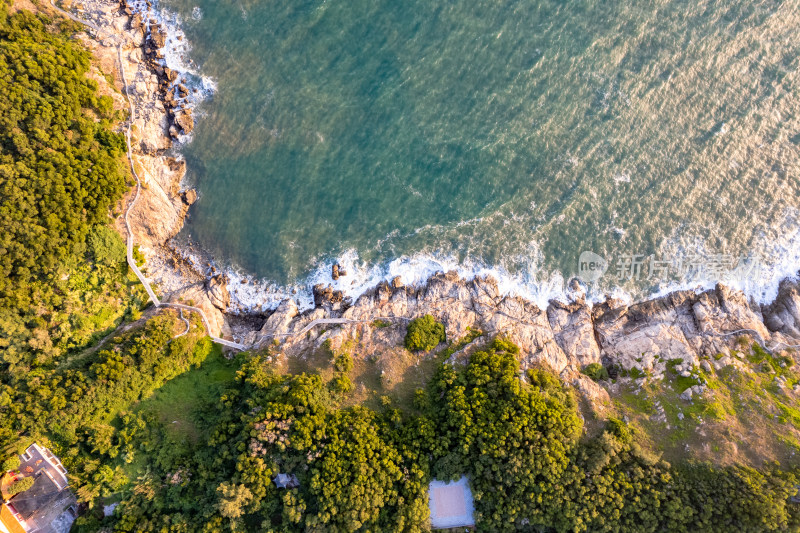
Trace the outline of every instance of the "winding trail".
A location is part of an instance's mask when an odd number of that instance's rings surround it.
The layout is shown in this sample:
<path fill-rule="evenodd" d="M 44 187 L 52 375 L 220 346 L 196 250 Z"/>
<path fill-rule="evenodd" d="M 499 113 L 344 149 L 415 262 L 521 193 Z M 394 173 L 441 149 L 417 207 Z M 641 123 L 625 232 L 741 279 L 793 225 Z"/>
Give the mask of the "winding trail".
<path fill-rule="evenodd" d="M 141 186 L 141 181 L 134 167 L 132 155 L 130 130 L 135 117 L 135 108 L 128 92 L 128 85 L 122 55 L 122 43 L 117 43 L 118 56 L 124 91 L 130 108 L 130 115 L 125 131 L 127 155 L 132 174 L 136 182 L 136 189 L 133 197 L 126 209 L 124 217 L 127 234 L 127 243 L 126 258 L 129 266 L 145 288 L 149 298 L 156 307 L 172 307 L 180 310 L 181 317 L 187 324 L 187 330 L 179 336 L 188 332 L 189 327 L 188 322 L 183 316 L 183 310 L 199 313 L 207 333 L 213 342 L 237 350 L 244 350 L 249 347 L 236 342 L 213 336 L 208 320 L 203 310 L 197 307 L 167 302 L 161 302 L 153 290 L 151 284 L 138 267 L 133 256 L 133 234 L 129 219 L 129 215 L 139 197 Z"/>
<path fill-rule="evenodd" d="M 406 317 L 395 316 L 393 317 L 373 317 L 369 319 L 364 319 L 358 320 L 343 318 L 332 318 L 316 319 L 307 324 L 303 329 L 296 333 L 266 334 L 253 346 L 259 346 L 266 338 L 285 337 L 301 337 L 316 326 L 334 324 L 340 325 L 345 324 L 355 324 L 371 322 L 378 320 L 402 320 L 409 321 L 413 319 Z"/>

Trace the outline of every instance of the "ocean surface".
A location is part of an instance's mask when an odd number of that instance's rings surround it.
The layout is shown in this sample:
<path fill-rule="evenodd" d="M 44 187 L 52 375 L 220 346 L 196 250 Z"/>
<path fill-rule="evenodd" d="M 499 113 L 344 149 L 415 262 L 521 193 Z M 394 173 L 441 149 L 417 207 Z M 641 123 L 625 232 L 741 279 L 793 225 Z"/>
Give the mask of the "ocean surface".
<path fill-rule="evenodd" d="M 187 179 L 201 194 L 179 239 L 207 252 L 216 263 L 257 284 L 232 283 L 235 298 L 245 306 L 271 306 L 290 293 L 307 302 L 310 284 L 330 281 L 330 265 L 338 261 L 349 273 L 334 284 L 353 296 L 378 280 L 401 274 L 406 282 L 420 281 L 435 270 L 455 268 L 465 275 L 492 272 L 506 290 L 542 302 L 563 292 L 566 281 L 579 274 L 593 295 L 614 291 L 638 298 L 674 288 L 704 286 L 720 278 L 763 300 L 773 297 L 777 280 L 798 270 L 800 257 L 800 1 L 542 1 L 478 0 L 408 1 L 240 0 L 162 0 L 159 6 L 179 24 L 190 46 L 183 59 L 216 84 L 215 94 L 198 105 L 195 133 L 180 150 L 188 162 Z"/>

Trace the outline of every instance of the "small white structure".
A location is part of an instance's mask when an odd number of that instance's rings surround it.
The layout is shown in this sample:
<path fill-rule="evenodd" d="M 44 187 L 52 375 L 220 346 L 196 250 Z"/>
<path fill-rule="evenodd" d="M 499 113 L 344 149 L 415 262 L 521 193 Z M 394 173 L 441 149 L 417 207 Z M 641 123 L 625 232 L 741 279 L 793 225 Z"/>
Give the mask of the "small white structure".
<path fill-rule="evenodd" d="M 429 486 L 429 504 L 432 528 L 437 529 L 474 526 L 475 522 L 473 517 L 474 507 L 473 499 L 467 478 L 463 475 L 458 481 L 448 483 L 434 479 Z"/>
<path fill-rule="evenodd" d="M 296 476 L 293 474 L 278 473 L 273 480 L 277 488 L 282 489 L 289 489 L 299 487 L 299 482 Z"/>

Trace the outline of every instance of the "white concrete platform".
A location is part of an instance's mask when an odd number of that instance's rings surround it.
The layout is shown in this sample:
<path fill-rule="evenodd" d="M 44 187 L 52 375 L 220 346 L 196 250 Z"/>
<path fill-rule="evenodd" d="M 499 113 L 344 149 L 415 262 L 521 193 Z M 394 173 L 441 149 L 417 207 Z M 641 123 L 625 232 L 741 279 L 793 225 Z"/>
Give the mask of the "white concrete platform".
<path fill-rule="evenodd" d="M 475 522 L 473 517 L 474 507 L 473 499 L 467 478 L 462 476 L 459 480 L 447 483 L 439 480 L 432 481 L 429 486 L 429 504 L 432 528 L 437 529 L 474 526 Z"/>

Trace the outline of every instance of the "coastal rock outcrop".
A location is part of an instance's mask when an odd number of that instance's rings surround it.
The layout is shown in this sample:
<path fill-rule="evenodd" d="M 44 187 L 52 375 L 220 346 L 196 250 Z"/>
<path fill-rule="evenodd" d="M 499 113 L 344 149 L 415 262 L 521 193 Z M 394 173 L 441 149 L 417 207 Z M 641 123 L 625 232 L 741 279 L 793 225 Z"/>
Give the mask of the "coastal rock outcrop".
<path fill-rule="evenodd" d="M 230 305 L 230 295 L 227 286 L 229 280 L 227 276 L 223 274 L 212 277 L 206 281 L 206 291 L 211 302 L 215 307 L 221 311 L 226 311 Z"/>
<path fill-rule="evenodd" d="M 294 303 L 283 302 L 256 336 L 281 333 L 279 340 L 287 353 L 299 353 L 317 346 L 323 339 L 330 339 L 335 345 L 349 338 L 358 338 L 364 353 L 375 353 L 402 343 L 405 320 L 429 313 L 445 325 L 448 340 L 454 341 L 479 329 L 486 337 L 504 335 L 520 346 L 523 368 L 545 365 L 574 381 L 585 379 L 578 372 L 587 365 L 600 362 L 628 370 L 637 369 L 656 378 L 663 376 L 668 361 L 680 359 L 674 369 L 688 373 L 702 363 L 712 366 L 736 364 L 729 355 L 742 335 L 761 343 L 775 340 L 769 329 L 791 332 L 791 328 L 800 328 L 791 307 L 800 301 L 800 294 L 794 281 L 783 288 L 781 297 L 764 311 L 740 293 L 720 284 L 706 292 L 680 291 L 658 298 L 630 305 L 612 299 L 591 307 L 581 298 L 568 302 L 552 301 L 545 310 L 522 298 L 502 295 L 495 280 L 489 277 L 463 281 L 455 272 L 435 274 L 421 287 L 406 286 L 401 283 L 382 283 L 338 311 L 330 306 L 331 287 L 315 286 L 317 309 L 299 314 Z M 296 333 L 318 318 L 342 318 L 351 321 L 324 332 L 296 338 L 285 334 Z M 578 388 L 595 397 L 603 395 L 594 386 L 584 383 Z M 390 327 L 376 329 L 370 325 L 374 320 L 387 320 Z M 772 324 L 772 329 L 765 326 L 764 319 Z"/>
<path fill-rule="evenodd" d="M 764 307 L 763 311 L 764 321 L 767 328 L 771 331 L 780 333 L 795 338 L 800 338 L 800 289 L 797 282 L 793 280 L 784 280 L 780 283 L 777 298 L 769 305 Z"/>
<path fill-rule="evenodd" d="M 594 334 L 591 311 L 583 300 L 567 304 L 553 300 L 547 308 L 548 321 L 554 333 L 554 338 L 563 351 L 576 359 L 575 363 L 582 366 L 593 363 L 601 362 L 601 351 Z"/>
<path fill-rule="evenodd" d="M 188 189 L 182 193 L 182 198 L 185 204 L 191 206 L 196 202 L 198 197 L 197 193 L 195 189 Z"/>
<path fill-rule="evenodd" d="M 194 121 L 190 109 L 182 109 L 174 114 L 174 123 L 179 127 L 180 127 L 184 134 L 188 134 L 192 132 L 194 127 Z"/>
<path fill-rule="evenodd" d="M 208 321 L 209 332 L 212 336 L 221 337 L 231 334 L 224 313 L 215 303 L 216 297 L 211 295 L 206 283 L 202 281 L 198 281 L 187 285 L 171 293 L 166 301 L 173 303 L 178 303 L 200 308 Z"/>
<path fill-rule="evenodd" d="M 345 300 L 342 291 L 333 289 L 330 285 L 325 286 L 324 284 L 317 284 L 312 289 L 315 306 L 320 307 L 339 308 L 341 303 Z"/>

